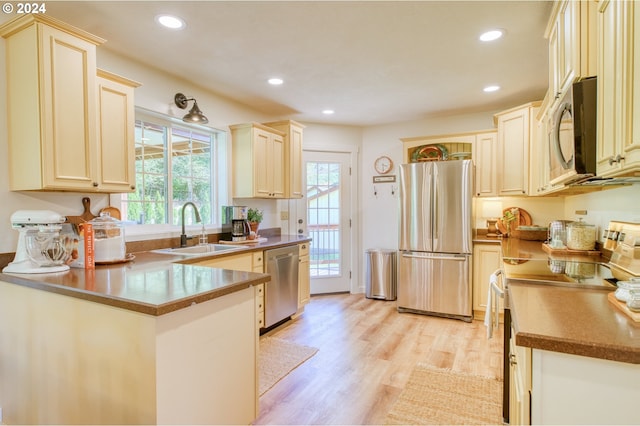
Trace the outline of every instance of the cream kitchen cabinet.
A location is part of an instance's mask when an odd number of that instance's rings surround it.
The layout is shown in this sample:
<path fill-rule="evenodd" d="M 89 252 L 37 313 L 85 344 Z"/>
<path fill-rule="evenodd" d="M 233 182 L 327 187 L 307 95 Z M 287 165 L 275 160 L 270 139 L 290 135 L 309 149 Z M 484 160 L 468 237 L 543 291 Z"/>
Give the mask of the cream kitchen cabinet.
<path fill-rule="evenodd" d="M 498 186 L 498 196 L 521 196 L 529 194 L 529 159 L 530 141 L 536 138 L 536 132 L 535 117 L 541 102 L 531 102 L 496 114 L 494 119 L 497 123 L 498 147 L 497 176 Z"/>
<path fill-rule="evenodd" d="M 597 161 L 597 175 L 605 177 L 640 176 L 640 87 L 635 83 L 640 82 L 640 9 L 636 2 L 600 1 L 598 5 L 598 20 L 599 24 L 598 41 L 598 72 Z"/>
<path fill-rule="evenodd" d="M 304 186 L 302 181 L 303 173 L 302 146 L 303 148 L 303 130 L 305 126 L 292 120 L 285 120 L 276 122 L 262 123 L 268 127 L 284 132 L 284 155 L 285 173 L 284 177 L 285 181 L 285 198 L 302 198 L 304 194 Z"/>
<path fill-rule="evenodd" d="M 412 161 L 412 158 L 423 145 L 435 145 L 446 150 L 449 159 L 453 159 L 455 154 L 461 155 L 468 158 L 472 155 L 473 145 L 476 140 L 476 132 L 469 132 L 467 133 L 461 133 L 446 135 L 440 135 L 405 138 L 401 138 L 403 145 L 403 162 L 408 163 Z"/>
<path fill-rule="evenodd" d="M 135 122 L 134 89 L 141 84 L 103 70 L 98 70 L 97 74 L 98 100 L 98 163 L 99 187 L 101 191 L 112 192 L 129 192 L 135 190 L 135 141 L 134 134 Z"/>
<path fill-rule="evenodd" d="M 198 265 L 217 268 L 251 272 L 256 272 L 263 273 L 262 264 L 262 252 L 258 252 L 260 261 L 255 266 L 257 267 L 254 271 L 254 263 L 256 260 L 252 251 L 239 254 L 219 257 L 215 257 L 197 262 Z"/>
<path fill-rule="evenodd" d="M 233 176 L 233 197 L 242 198 L 285 198 L 285 152 L 284 133 L 280 131 L 258 123 L 247 123 L 230 126 L 232 137 Z"/>
<path fill-rule="evenodd" d="M 575 1 L 571 0 L 561 0 L 554 3 L 545 35 L 549 42 L 549 93 L 554 103 L 568 89 L 571 84 L 581 78 L 596 75 L 597 63 L 596 35 L 597 33 L 596 6 L 594 2 L 590 0 Z"/>
<path fill-rule="evenodd" d="M 519 346 L 515 344 L 515 331 L 512 327 L 509 351 L 510 384 L 509 389 L 509 424 L 516 425 L 527 425 L 531 424 L 531 416 L 530 416 L 532 380 L 532 352 L 531 348 Z"/>
<path fill-rule="evenodd" d="M 246 253 L 209 259 L 198 262 L 198 265 L 216 268 L 226 269 L 250 272 L 263 273 L 264 267 L 264 258 L 263 251 L 255 251 Z M 264 284 L 254 285 L 255 297 L 255 305 L 258 328 L 263 328 L 265 317 L 264 314 Z"/>
<path fill-rule="evenodd" d="M 298 311 L 299 313 L 310 300 L 310 266 L 309 247 L 310 243 L 306 242 L 298 245 L 299 249 L 298 287 Z"/>
<path fill-rule="evenodd" d="M 96 68 L 96 47 L 104 40 L 44 15 L 26 15 L 0 26 L 0 35 L 6 38 L 7 60 L 10 189 L 93 192 L 130 192 L 135 189 L 134 122 L 134 109 L 133 92 L 138 83 Z"/>
<path fill-rule="evenodd" d="M 473 311 L 475 319 L 483 320 L 486 309 L 490 309 L 487 305 L 487 297 L 489 286 L 489 279 L 492 273 L 501 267 L 501 247 L 499 242 L 494 243 L 474 243 L 473 252 Z"/>
<path fill-rule="evenodd" d="M 494 131 L 479 133 L 475 136 L 475 142 L 473 145 L 473 157 L 475 165 L 475 194 L 479 197 L 493 197 L 497 196 L 497 176 L 496 172 L 497 150 L 497 133 Z"/>
<path fill-rule="evenodd" d="M 8 117 L 10 190 L 70 190 L 95 191 L 100 189 L 98 179 L 97 121 L 96 74 L 96 46 L 101 44 L 104 40 L 44 15 L 32 14 L 19 17 L 0 26 L 0 35 L 6 39 L 7 105 Z"/>

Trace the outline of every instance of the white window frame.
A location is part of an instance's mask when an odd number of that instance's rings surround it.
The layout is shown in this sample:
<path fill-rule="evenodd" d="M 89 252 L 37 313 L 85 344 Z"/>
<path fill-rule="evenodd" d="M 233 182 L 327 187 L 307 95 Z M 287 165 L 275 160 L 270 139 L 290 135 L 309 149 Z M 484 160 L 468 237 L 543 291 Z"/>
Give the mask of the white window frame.
<path fill-rule="evenodd" d="M 218 178 L 217 185 L 212 185 L 212 224 L 205 224 L 206 232 L 221 232 L 221 206 L 226 204 L 229 199 L 229 158 L 230 152 L 229 148 L 230 136 L 227 131 L 208 126 L 186 123 L 179 119 L 142 108 L 136 106 L 136 121 L 141 120 L 168 127 L 180 127 L 215 134 L 212 144 L 212 164 L 213 170 L 211 176 Z M 161 224 L 126 224 L 125 236 L 127 241 L 140 241 L 149 239 L 175 237 L 179 236 L 181 232 L 181 225 Z M 122 194 L 110 194 L 110 205 L 122 207 Z M 198 233 L 202 228 L 201 223 L 184 227 L 188 233 Z M 170 215 L 166 218 L 170 220 Z M 169 191 L 167 196 L 172 193 Z"/>

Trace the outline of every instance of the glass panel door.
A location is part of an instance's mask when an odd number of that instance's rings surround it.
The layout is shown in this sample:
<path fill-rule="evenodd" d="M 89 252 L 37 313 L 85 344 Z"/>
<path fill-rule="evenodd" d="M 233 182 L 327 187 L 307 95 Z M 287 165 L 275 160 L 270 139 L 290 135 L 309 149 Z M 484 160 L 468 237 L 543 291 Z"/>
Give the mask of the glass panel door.
<path fill-rule="evenodd" d="M 306 204 L 297 211 L 306 212 L 306 232 L 312 239 L 310 250 L 311 293 L 315 294 L 350 291 L 350 252 L 348 243 L 351 237 L 349 202 L 349 168 L 350 154 L 344 153 L 305 151 L 304 155 L 306 191 L 306 195 L 300 202 Z"/>

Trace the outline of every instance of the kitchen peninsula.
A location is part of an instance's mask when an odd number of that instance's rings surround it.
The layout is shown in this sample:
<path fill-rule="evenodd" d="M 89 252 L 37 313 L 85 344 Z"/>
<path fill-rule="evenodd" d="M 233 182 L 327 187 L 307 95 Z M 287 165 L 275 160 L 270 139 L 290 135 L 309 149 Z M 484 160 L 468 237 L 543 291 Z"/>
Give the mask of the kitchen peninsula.
<path fill-rule="evenodd" d="M 238 257 L 240 253 L 249 256 L 265 248 L 296 244 L 310 240 L 283 236 L 254 247 L 226 250 L 217 255 L 193 257 L 145 252 L 136 253 L 133 262 L 99 266 L 95 270 L 73 269 L 65 273 L 20 275 L 0 273 L 0 355 L 2 359 L 0 392 L 4 421 L 9 423 L 124 424 L 250 424 L 257 415 L 258 288 L 271 278 L 267 274 L 203 266 L 213 259 Z"/>
<path fill-rule="evenodd" d="M 595 272 L 597 263 L 608 261 L 600 256 L 552 256 L 542 250 L 539 242 L 505 239 L 502 243 L 503 266 L 507 282 L 507 294 L 511 317 L 511 344 L 510 348 L 511 380 L 510 412 L 512 423 L 552 424 L 621 424 L 637 422 L 636 402 L 640 397 L 640 389 L 637 385 L 640 378 L 640 323 L 635 322 L 611 303 L 607 297 L 616 287 L 588 287 L 586 282 L 552 282 L 549 267 L 555 261 L 585 266 L 592 265 Z M 541 263 L 546 267 L 548 276 L 541 274 Z"/>

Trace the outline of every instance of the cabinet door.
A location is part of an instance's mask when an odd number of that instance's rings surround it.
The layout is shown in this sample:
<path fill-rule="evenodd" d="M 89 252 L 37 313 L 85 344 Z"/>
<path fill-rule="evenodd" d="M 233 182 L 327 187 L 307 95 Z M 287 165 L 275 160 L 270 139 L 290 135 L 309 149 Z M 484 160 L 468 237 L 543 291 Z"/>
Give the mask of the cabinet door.
<path fill-rule="evenodd" d="M 273 166 L 270 162 L 271 148 L 270 150 L 271 141 L 271 137 L 269 133 L 261 129 L 253 129 L 253 140 L 254 188 L 254 195 L 260 197 L 270 197 L 272 186 L 272 175 L 271 171 Z"/>
<path fill-rule="evenodd" d="M 289 135 L 289 181 L 289 185 L 288 198 L 303 198 L 302 167 L 302 155 L 303 133 L 302 127 L 292 126 Z"/>
<path fill-rule="evenodd" d="M 284 198 L 285 190 L 285 171 L 284 156 L 285 154 L 284 139 L 281 135 L 272 134 L 271 136 L 270 153 L 268 154 L 269 162 L 266 166 L 271 174 L 271 187 L 270 198 Z"/>
<path fill-rule="evenodd" d="M 511 335 L 509 360 L 510 362 L 509 423 L 515 425 L 527 425 L 531 424 L 530 408 L 531 404 L 530 392 L 531 390 L 531 371 L 532 367 L 531 360 L 531 349 L 515 345 L 515 331 L 512 327 Z"/>
<path fill-rule="evenodd" d="M 473 251 L 473 296 L 474 302 L 473 304 L 474 316 L 479 319 L 483 319 L 487 306 L 487 297 L 489 286 L 489 279 L 491 274 L 501 266 L 501 248 L 500 244 L 475 244 Z"/>
<path fill-rule="evenodd" d="M 283 198 L 285 189 L 284 174 L 284 138 L 280 135 L 274 134 L 259 128 L 254 128 L 253 135 L 254 193 L 254 197 L 273 198 Z"/>
<path fill-rule="evenodd" d="M 73 190 L 86 189 L 93 190 L 98 184 L 95 179 L 97 175 L 96 120 L 96 52 L 95 45 L 55 28 L 39 24 L 41 39 L 40 77 L 41 91 L 42 161 L 43 189 L 62 189 Z"/>
<path fill-rule="evenodd" d="M 132 192 L 135 188 L 135 165 L 134 138 L 135 116 L 133 97 L 134 87 L 117 80 L 115 76 L 99 71 L 98 76 L 98 106 L 99 120 L 98 124 L 99 168 L 99 190 L 111 192 Z"/>
<path fill-rule="evenodd" d="M 252 272 L 252 253 L 245 253 L 245 254 L 209 259 L 198 262 L 197 265 L 224 269 Z"/>
<path fill-rule="evenodd" d="M 530 108 L 528 107 L 511 111 L 499 116 L 498 121 L 498 143 L 499 159 L 498 166 L 499 180 L 499 194 L 504 196 L 513 195 L 524 195 L 528 193 L 529 161 L 529 154 Z"/>
<path fill-rule="evenodd" d="M 298 297 L 299 295 L 298 306 L 299 310 L 307 304 L 310 300 L 310 270 L 309 247 L 309 243 L 304 243 L 299 245 L 299 268 L 298 272 L 299 276 L 299 282 Z"/>
<path fill-rule="evenodd" d="M 599 41 L 598 88 L 598 115 L 597 132 L 598 136 L 597 147 L 597 175 L 606 176 L 614 175 L 621 167 L 620 163 L 615 160 L 620 151 L 619 145 L 622 137 L 623 124 L 622 119 L 622 90 L 621 85 L 623 77 L 622 70 L 621 38 L 620 29 L 620 10 L 622 2 L 612 1 L 600 1 L 599 8 Z"/>
<path fill-rule="evenodd" d="M 264 269 L 264 263 L 263 261 L 264 257 L 264 253 L 261 251 L 256 251 L 258 252 L 253 252 L 252 257 L 252 271 L 258 273 L 263 273 Z"/>
<path fill-rule="evenodd" d="M 626 69 L 629 73 L 625 79 L 624 101 L 625 110 L 629 112 L 625 116 L 627 120 L 625 128 L 625 135 L 623 139 L 622 167 L 625 175 L 637 172 L 640 168 L 640 5 L 636 2 L 624 2 L 621 6 L 624 11 L 625 20 L 624 25 L 627 30 L 625 39 L 627 40 L 625 46 L 628 52 L 628 60 L 630 64 Z"/>
<path fill-rule="evenodd" d="M 473 146 L 474 151 L 473 156 L 476 169 L 475 190 L 476 196 L 497 196 L 497 169 L 496 165 L 497 147 L 497 136 L 496 132 L 477 134 L 476 140 Z"/>

